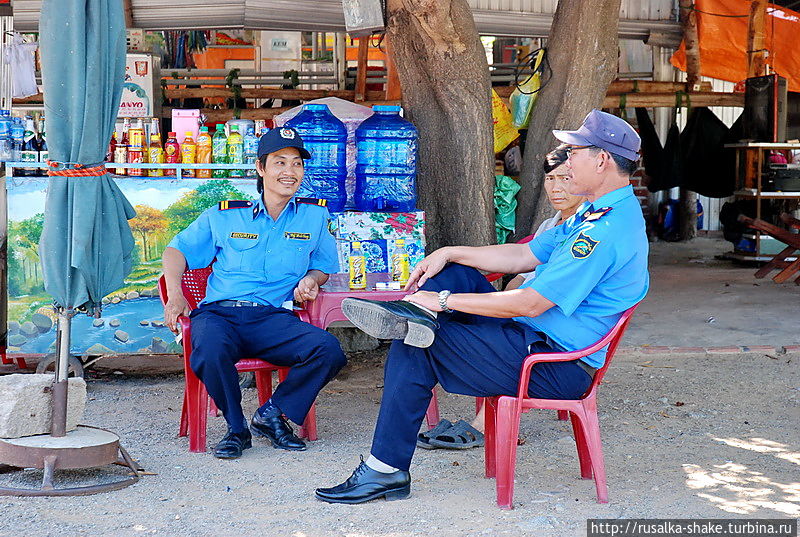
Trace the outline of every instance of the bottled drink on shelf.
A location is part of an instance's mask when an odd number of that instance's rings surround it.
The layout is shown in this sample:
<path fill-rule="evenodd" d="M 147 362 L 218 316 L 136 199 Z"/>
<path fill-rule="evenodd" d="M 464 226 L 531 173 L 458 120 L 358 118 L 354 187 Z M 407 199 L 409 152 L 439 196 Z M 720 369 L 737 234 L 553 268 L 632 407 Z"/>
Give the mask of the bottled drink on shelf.
<path fill-rule="evenodd" d="M 253 128 L 249 127 L 243 141 L 244 162 L 247 164 L 254 165 L 257 158 L 257 151 L 259 138 L 256 136 Z M 245 172 L 245 176 L 248 177 L 254 178 L 258 176 L 256 170 L 248 168 Z"/>
<path fill-rule="evenodd" d="M 218 124 L 212 139 L 212 146 L 213 164 L 228 164 L 227 150 L 227 138 L 224 129 L 224 124 Z M 228 170 L 223 170 L 215 169 L 212 174 L 214 178 L 223 178 L 228 177 Z"/>
<path fill-rule="evenodd" d="M 197 148 L 197 153 L 196 162 L 199 164 L 212 163 L 212 138 L 209 134 L 208 127 L 200 127 L 200 131 L 196 142 Z M 211 178 L 211 169 L 198 169 L 196 176 L 199 178 Z"/>
<path fill-rule="evenodd" d="M 132 145 L 128 152 L 128 162 L 132 164 L 140 164 L 144 163 L 144 152 L 142 148 L 136 148 Z M 146 170 L 142 168 L 136 168 L 132 167 L 128 169 L 128 176 L 137 177 L 146 176 Z"/>
<path fill-rule="evenodd" d="M 12 122 L 9 110 L 0 110 L 0 161 L 7 161 L 11 160 L 11 128 Z"/>
<path fill-rule="evenodd" d="M 28 163 L 38 163 L 38 147 L 36 143 L 36 135 L 34 121 L 31 116 L 26 116 L 25 121 L 25 127 L 21 152 L 21 161 Z M 20 175 L 31 176 L 36 176 L 39 168 L 35 167 L 25 167 L 21 169 Z"/>
<path fill-rule="evenodd" d="M 186 164 L 194 164 L 196 159 L 197 147 L 192 135 L 192 131 L 186 131 L 184 140 L 181 147 L 182 162 Z M 183 177 L 196 177 L 196 170 L 192 169 L 183 169 Z"/>
<path fill-rule="evenodd" d="M 230 134 L 227 140 L 227 156 L 229 164 L 244 164 L 243 147 L 243 139 L 238 129 L 238 125 L 230 125 Z M 243 169 L 233 169 L 229 171 L 229 177 L 243 177 Z"/>
<path fill-rule="evenodd" d="M 164 146 L 165 158 L 165 163 L 181 163 L 181 155 L 179 143 L 178 143 L 175 132 L 169 132 Z M 165 169 L 165 175 L 170 176 L 176 175 L 176 169 Z"/>
<path fill-rule="evenodd" d="M 361 246 L 361 242 L 353 242 L 350 254 L 348 258 L 349 278 L 349 288 L 355 290 L 366 289 L 366 259 Z"/>
<path fill-rule="evenodd" d="M 127 132 L 123 127 L 122 134 L 117 143 L 115 149 L 114 162 L 118 164 L 123 164 L 127 162 L 128 156 L 128 141 Z M 115 168 L 114 173 L 118 175 L 126 175 L 126 167 L 120 166 Z"/>
<path fill-rule="evenodd" d="M 11 133 L 11 160 L 17 162 L 21 161 L 22 148 L 23 144 L 25 129 L 23 124 L 20 118 L 16 117 L 13 120 L 10 131 Z"/>
<path fill-rule="evenodd" d="M 108 162 L 114 162 L 114 159 L 116 150 L 117 140 L 116 136 L 116 132 L 112 132 L 111 139 L 108 146 L 105 161 Z"/>
<path fill-rule="evenodd" d="M 150 142 L 148 149 L 148 159 L 150 164 L 163 164 L 165 161 L 165 157 L 160 135 L 159 131 L 151 131 Z M 160 177 L 164 175 L 164 169 L 148 169 L 148 176 L 155 177 Z"/>
<path fill-rule="evenodd" d="M 391 272 L 392 280 L 401 284 L 404 285 L 408 282 L 410 270 L 409 260 L 409 256 L 405 248 L 405 243 L 404 239 L 397 239 L 395 242 L 395 246 L 391 256 Z"/>
<path fill-rule="evenodd" d="M 38 162 L 46 164 L 49 159 L 49 152 L 46 139 L 46 135 L 45 120 L 43 116 L 40 120 L 39 128 L 39 132 L 37 140 L 38 154 Z M 46 174 L 46 169 L 40 169 L 40 173 Z"/>

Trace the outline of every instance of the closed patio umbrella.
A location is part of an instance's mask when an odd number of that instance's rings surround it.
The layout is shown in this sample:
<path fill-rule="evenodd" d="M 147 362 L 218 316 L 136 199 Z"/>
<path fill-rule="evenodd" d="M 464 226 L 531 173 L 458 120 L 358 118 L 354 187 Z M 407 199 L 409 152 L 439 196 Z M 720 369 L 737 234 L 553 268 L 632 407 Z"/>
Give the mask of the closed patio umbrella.
<path fill-rule="evenodd" d="M 107 145 L 114 127 L 125 75 L 126 47 L 125 25 L 121 0 L 43 0 L 40 27 L 40 46 L 50 162 L 44 226 L 39 246 L 45 289 L 53 298 L 58 311 L 56 378 L 52 436 L 64 436 L 66 419 L 67 375 L 70 340 L 70 320 L 76 311 L 85 309 L 90 314 L 98 313 L 102 298 L 123 285 L 124 278 L 130 271 L 134 240 L 127 221 L 135 216 L 135 211 L 105 169 L 104 163 Z"/>

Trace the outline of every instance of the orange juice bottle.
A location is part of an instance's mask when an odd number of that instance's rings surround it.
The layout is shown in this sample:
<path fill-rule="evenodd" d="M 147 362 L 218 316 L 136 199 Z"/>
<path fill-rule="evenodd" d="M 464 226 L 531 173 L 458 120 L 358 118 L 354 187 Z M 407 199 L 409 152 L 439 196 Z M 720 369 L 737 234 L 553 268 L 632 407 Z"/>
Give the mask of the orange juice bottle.
<path fill-rule="evenodd" d="M 184 140 L 181 146 L 182 162 L 186 164 L 193 164 L 196 162 L 197 146 L 192 136 L 192 131 L 186 131 Z M 184 169 L 183 177 L 196 177 L 196 169 Z"/>
<path fill-rule="evenodd" d="M 208 131 L 208 127 L 201 127 L 196 143 L 197 149 L 196 161 L 198 164 L 211 163 L 212 161 L 212 138 Z M 211 178 L 212 174 L 210 169 L 198 169 L 196 175 L 199 178 Z"/>

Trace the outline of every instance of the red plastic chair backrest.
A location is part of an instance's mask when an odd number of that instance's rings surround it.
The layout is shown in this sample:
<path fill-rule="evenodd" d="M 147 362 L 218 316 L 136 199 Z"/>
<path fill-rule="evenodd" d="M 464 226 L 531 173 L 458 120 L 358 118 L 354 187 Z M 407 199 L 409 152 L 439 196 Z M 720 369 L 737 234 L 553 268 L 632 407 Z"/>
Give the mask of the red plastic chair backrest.
<path fill-rule="evenodd" d="M 212 267 L 209 266 L 204 268 L 192 270 L 188 270 L 183 273 L 181 284 L 184 296 L 188 303 L 190 309 L 195 309 L 205 296 L 208 278 L 212 272 Z M 168 299 L 165 279 L 163 275 L 159 278 L 159 291 L 162 303 L 166 303 Z"/>

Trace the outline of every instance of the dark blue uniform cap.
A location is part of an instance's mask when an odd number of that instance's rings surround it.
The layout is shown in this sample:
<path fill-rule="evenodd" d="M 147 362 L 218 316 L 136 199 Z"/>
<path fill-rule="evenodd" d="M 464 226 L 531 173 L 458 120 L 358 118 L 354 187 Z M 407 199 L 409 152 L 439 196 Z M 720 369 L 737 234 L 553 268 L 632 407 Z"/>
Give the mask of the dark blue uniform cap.
<path fill-rule="evenodd" d="M 304 159 L 311 159 L 311 154 L 306 150 L 302 139 L 297 131 L 288 127 L 281 127 L 269 130 L 266 134 L 262 135 L 258 142 L 257 157 L 259 158 L 284 148 L 289 147 L 293 147 L 298 149 L 301 157 Z"/>

